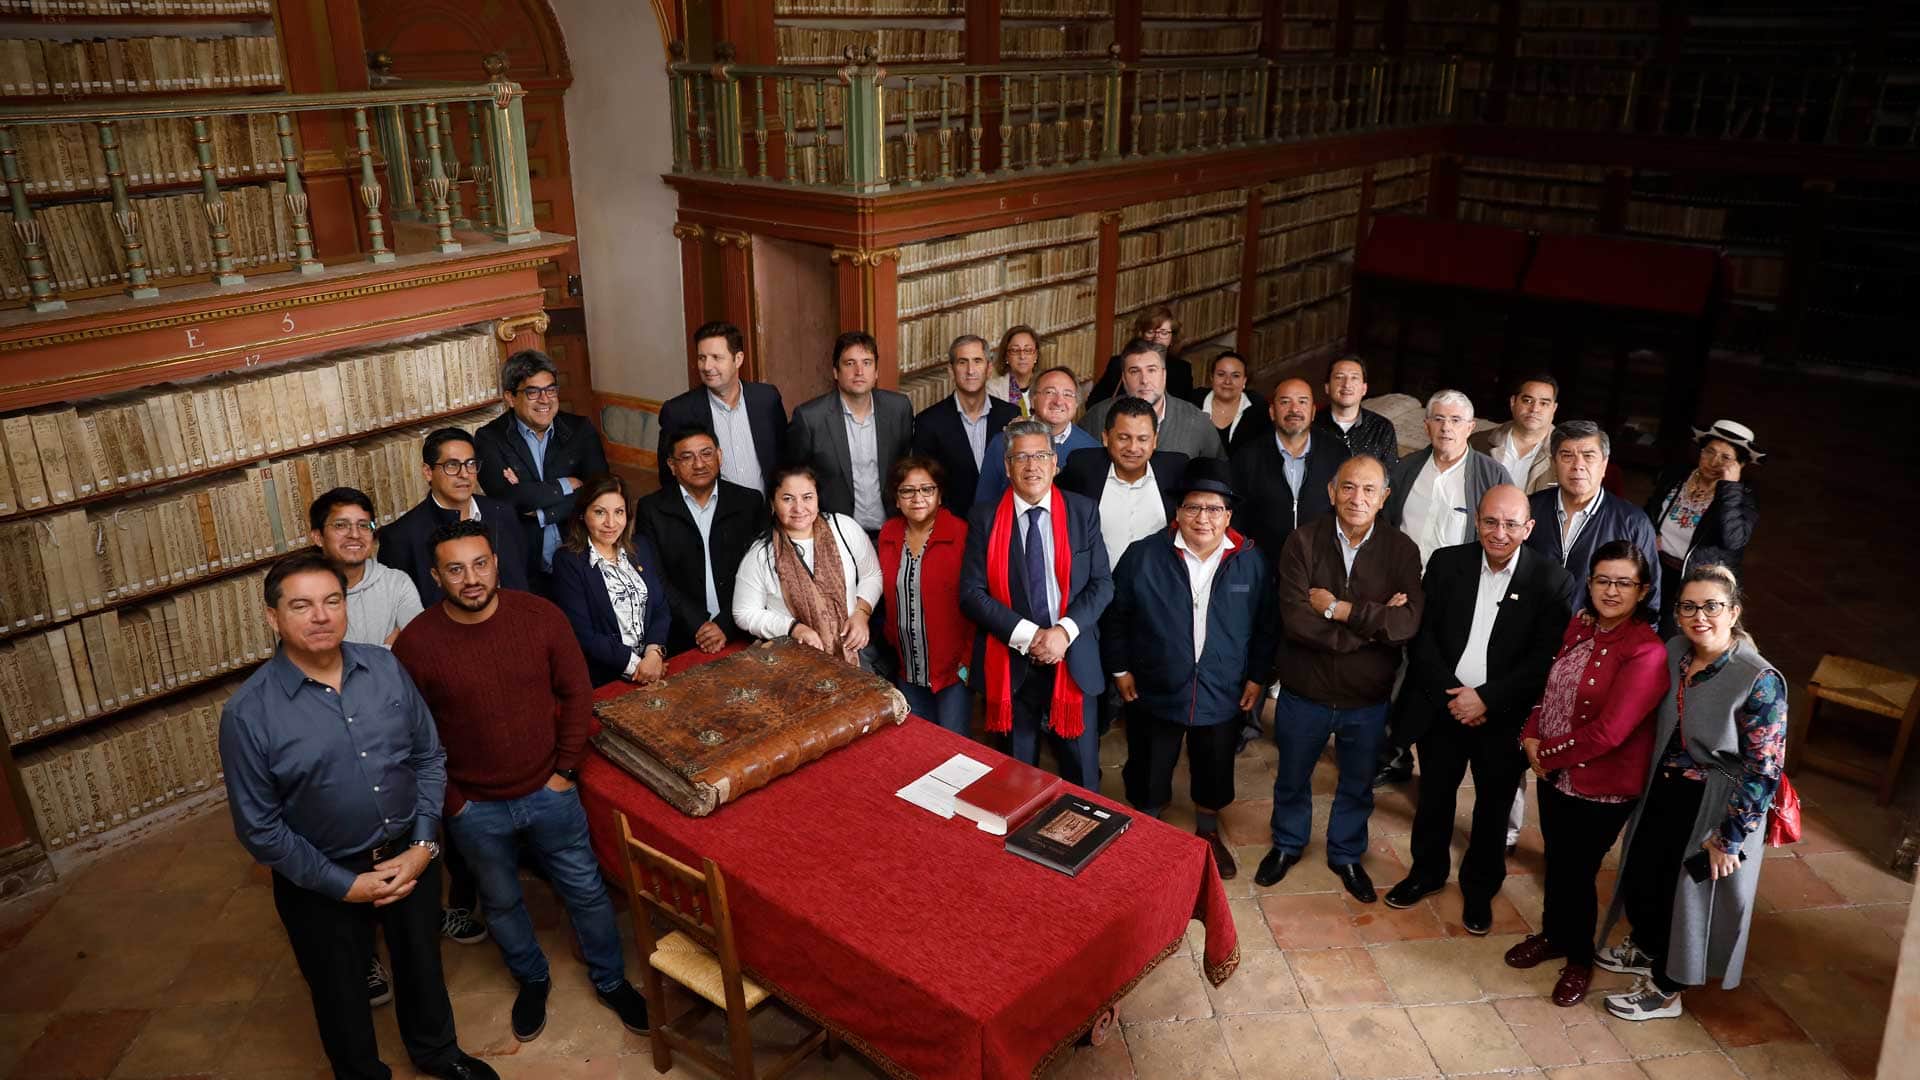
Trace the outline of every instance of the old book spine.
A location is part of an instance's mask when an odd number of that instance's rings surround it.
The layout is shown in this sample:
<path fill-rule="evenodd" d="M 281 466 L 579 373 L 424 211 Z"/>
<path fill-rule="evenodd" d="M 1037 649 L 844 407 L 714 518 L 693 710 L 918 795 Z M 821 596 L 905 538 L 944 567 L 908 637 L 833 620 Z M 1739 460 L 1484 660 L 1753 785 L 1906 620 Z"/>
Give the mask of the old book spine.
<path fill-rule="evenodd" d="M 165 540 L 165 523 L 160 513 L 160 504 L 151 503 L 142 507 L 146 528 L 146 536 L 155 570 L 157 586 L 163 588 L 169 587 L 177 581 L 176 573 L 170 562 Z"/>
<path fill-rule="evenodd" d="M 28 625 L 39 625 L 50 619 L 54 604 L 48 592 L 44 573 L 38 521 L 21 522 L 22 528 L 12 534 L 11 558 L 13 563 L 12 576 L 20 592 L 19 606 L 27 612 Z"/>
<path fill-rule="evenodd" d="M 59 428 L 63 454 L 67 462 L 76 497 L 90 496 L 96 490 L 95 473 L 78 413 L 72 408 L 53 414 Z"/>
<path fill-rule="evenodd" d="M 208 451 L 210 465 L 223 465 L 232 463 L 239 455 L 238 440 L 235 433 L 228 431 L 225 411 L 217 388 L 207 388 L 195 392 L 196 415 L 199 419 L 205 444 Z"/>
<path fill-rule="evenodd" d="M 78 624 L 89 666 L 92 670 L 96 696 L 103 710 L 111 710 L 122 706 L 131 699 L 128 687 L 121 679 L 121 671 L 114 662 L 115 649 L 107 639 L 104 618 L 101 614 L 81 619 Z"/>
<path fill-rule="evenodd" d="M 54 658 L 54 643 L 49 634 L 39 633 L 23 639 L 15 645 L 24 658 L 22 670 L 27 679 L 35 706 L 34 718 L 29 730 L 31 734 L 68 721 L 68 701 L 58 665 Z M 60 644 L 64 651 L 64 640 Z"/>
<path fill-rule="evenodd" d="M 213 392 L 220 402 L 227 431 L 234 446 L 236 460 L 250 456 L 250 449 L 253 444 L 253 438 L 250 429 L 253 418 L 243 413 L 237 387 L 229 385 L 213 388 Z"/>
<path fill-rule="evenodd" d="M 174 395 L 174 402 L 188 455 L 189 470 L 197 472 L 211 465 L 198 416 L 201 399 L 191 392 L 184 391 Z"/>
<path fill-rule="evenodd" d="M 7 417 L 0 421 L 0 433 L 4 436 L 11 466 L 11 473 L 20 507 L 24 509 L 34 509 L 49 505 L 50 499 L 44 473 L 37 449 L 30 416 L 20 415 Z"/>
<path fill-rule="evenodd" d="M 135 403 L 132 409 L 141 450 L 145 457 L 143 464 L 143 479 L 165 478 L 166 453 L 160 440 L 150 404 L 143 400 Z"/>
<path fill-rule="evenodd" d="M 46 633 L 66 710 L 66 718 L 71 721 L 82 719 L 92 714 L 87 707 L 87 698 L 82 696 L 77 673 L 68 640 L 67 627 L 54 627 Z"/>
<path fill-rule="evenodd" d="M 345 389 L 341 381 L 339 365 L 327 365 L 316 369 L 321 388 L 321 398 L 327 426 L 325 438 L 338 438 L 347 434 Z"/>
<path fill-rule="evenodd" d="M 148 533 L 147 515 L 144 507 L 130 507 L 125 519 L 129 530 L 126 539 L 131 542 L 126 551 L 130 567 L 134 569 L 143 591 L 152 591 L 160 587 L 159 568 L 155 563 L 151 539 Z"/>
<path fill-rule="evenodd" d="M 324 442 L 330 437 L 331 429 L 330 413 L 322 370 L 316 367 L 309 367 L 299 370 L 304 398 L 307 405 L 307 423 L 309 427 L 309 442 Z"/>
<path fill-rule="evenodd" d="M 52 503 L 58 504 L 71 501 L 75 497 L 73 481 L 68 466 L 58 418 L 51 413 L 37 413 L 29 418 L 37 452 L 46 480 L 48 497 Z"/>
<path fill-rule="evenodd" d="M 246 433 L 249 455 L 253 457 L 264 456 L 267 452 L 267 431 L 270 426 L 271 406 L 265 397 L 266 385 L 261 379 L 249 378 L 241 381 L 235 388 L 240 404 L 242 414 L 246 421 Z"/>
<path fill-rule="evenodd" d="M 88 609 L 98 609 L 105 601 L 105 589 L 96 558 L 95 532 L 85 511 L 77 509 L 63 516 L 67 532 L 67 555 L 71 558 L 82 593 L 86 596 Z"/>
<path fill-rule="evenodd" d="M 287 550 L 288 540 L 281 518 L 281 498 L 273 465 L 262 465 L 248 470 L 248 478 L 252 494 L 248 502 L 249 514 L 254 520 L 256 530 L 265 536 L 270 553 L 279 553 Z"/>
<path fill-rule="evenodd" d="M 19 667 L 19 654 L 12 644 L 0 642 L 0 722 L 10 743 L 17 743 L 26 737 L 37 712 L 29 694 L 26 680 Z"/>
<path fill-rule="evenodd" d="M 99 436 L 107 472 L 112 479 L 112 487 L 124 487 L 133 478 L 128 475 L 125 462 L 123 408 L 109 407 L 96 410 L 90 418 Z"/>
<path fill-rule="evenodd" d="M 202 488 L 190 494 L 194 504 L 194 518 L 200 541 L 198 550 L 203 554 L 209 572 L 216 568 L 224 568 L 227 564 L 227 559 L 219 538 L 214 506 L 214 491 L 209 488 Z"/>
<path fill-rule="evenodd" d="M 64 620 L 75 612 L 74 601 L 69 593 L 67 584 L 69 575 L 65 571 L 60 549 L 61 539 L 50 518 L 44 516 L 32 522 L 36 529 L 35 556 L 39 562 L 40 578 L 44 584 L 49 604 L 48 610 L 54 620 Z"/>
<path fill-rule="evenodd" d="M 144 697 L 156 692 L 161 687 L 148 668 L 147 658 L 142 655 L 139 642 L 138 625 L 145 613 L 136 608 L 130 608 L 123 612 L 117 612 L 118 654 L 125 676 L 135 695 Z"/>
<path fill-rule="evenodd" d="M 107 821 L 109 827 L 121 824 L 129 819 L 130 793 L 123 764 L 117 752 L 117 746 L 111 733 L 105 733 L 99 737 L 94 749 L 100 763 L 105 782 Z"/>
<path fill-rule="evenodd" d="M 81 417 L 82 438 L 86 448 L 86 458 L 93 473 L 95 490 L 104 492 L 116 487 L 116 475 L 106 453 L 104 437 L 97 417 L 90 414 Z"/>
<path fill-rule="evenodd" d="M 50 848 L 62 846 L 65 838 L 60 835 L 61 822 L 58 797 L 53 787 L 48 767 L 43 758 L 22 758 L 19 770 L 41 839 Z"/>
<path fill-rule="evenodd" d="M 0 518 L 12 514 L 21 509 L 18 493 L 13 479 L 10 455 L 6 453 L 4 433 L 0 433 Z M 0 223 L 0 227 L 4 227 L 4 223 Z"/>

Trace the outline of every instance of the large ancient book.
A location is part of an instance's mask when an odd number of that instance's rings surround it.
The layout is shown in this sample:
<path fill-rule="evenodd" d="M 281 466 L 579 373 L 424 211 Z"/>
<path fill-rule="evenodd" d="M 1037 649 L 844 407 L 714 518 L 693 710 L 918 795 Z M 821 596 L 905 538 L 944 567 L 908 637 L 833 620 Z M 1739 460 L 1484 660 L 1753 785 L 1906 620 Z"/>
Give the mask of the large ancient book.
<path fill-rule="evenodd" d="M 600 751 L 686 815 L 701 816 L 887 724 L 903 723 L 909 711 L 902 695 L 891 683 L 784 637 L 745 649 L 595 706 L 604 729 L 593 739 Z"/>

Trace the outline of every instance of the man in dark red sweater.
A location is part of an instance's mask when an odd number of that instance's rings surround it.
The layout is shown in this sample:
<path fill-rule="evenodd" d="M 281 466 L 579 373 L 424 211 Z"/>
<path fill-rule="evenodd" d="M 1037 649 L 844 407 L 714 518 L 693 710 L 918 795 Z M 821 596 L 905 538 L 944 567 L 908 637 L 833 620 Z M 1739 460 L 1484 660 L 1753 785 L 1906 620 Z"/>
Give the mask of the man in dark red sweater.
<path fill-rule="evenodd" d="M 487 528 L 478 521 L 461 521 L 438 528 L 431 540 L 432 572 L 445 598 L 416 617 L 394 642 L 393 652 L 412 676 L 434 717 L 448 760 L 443 821 L 477 876 L 488 925 L 521 989 L 512 1010 L 513 1033 L 523 1043 L 543 1031 L 550 983 L 548 964 L 525 906 L 517 872 L 520 843 L 530 845 L 567 909 L 599 999 L 633 1032 L 647 1032 L 647 1011 L 643 996 L 627 981 L 616 919 L 593 853 L 574 778 L 590 732 L 592 687 L 583 655 L 564 615 L 553 604 L 528 592 L 498 589 L 498 562 Z"/>

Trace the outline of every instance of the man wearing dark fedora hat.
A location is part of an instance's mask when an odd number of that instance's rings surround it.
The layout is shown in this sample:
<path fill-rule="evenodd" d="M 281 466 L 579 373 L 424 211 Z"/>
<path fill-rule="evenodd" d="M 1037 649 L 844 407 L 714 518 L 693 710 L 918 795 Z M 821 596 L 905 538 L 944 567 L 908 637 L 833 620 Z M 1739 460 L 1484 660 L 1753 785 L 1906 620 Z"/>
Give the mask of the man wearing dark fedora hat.
<path fill-rule="evenodd" d="M 1129 703 L 1128 756 L 1123 772 L 1127 800 L 1140 811 L 1159 816 L 1171 801 L 1171 779 L 1185 743 L 1198 833 L 1210 842 L 1222 877 L 1235 877 L 1236 863 L 1218 831 L 1217 813 L 1233 800 L 1237 717 L 1255 704 L 1272 673 L 1278 624 L 1267 556 L 1231 527 L 1235 495 L 1225 461 L 1197 457 L 1186 466 L 1172 527 L 1133 543 L 1114 571 L 1115 593 L 1103 631 L 1102 654 L 1122 698 Z"/>

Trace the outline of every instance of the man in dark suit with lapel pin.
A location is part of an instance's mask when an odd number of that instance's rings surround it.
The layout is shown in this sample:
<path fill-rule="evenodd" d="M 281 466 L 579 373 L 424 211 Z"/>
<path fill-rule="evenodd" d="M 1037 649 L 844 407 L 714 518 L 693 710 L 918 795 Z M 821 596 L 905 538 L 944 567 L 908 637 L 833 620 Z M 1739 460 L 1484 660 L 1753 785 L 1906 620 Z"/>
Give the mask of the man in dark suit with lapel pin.
<path fill-rule="evenodd" d="M 1157 419 L 1151 405 L 1139 398 L 1118 398 L 1104 418 L 1103 447 L 1075 451 L 1067 457 L 1056 482 L 1061 488 L 1092 500 L 1099 509 L 1102 532 L 1111 564 L 1116 565 L 1134 540 L 1163 531 L 1171 522 L 1189 459 L 1185 454 L 1157 449 Z"/>
<path fill-rule="evenodd" d="M 552 555 L 561 543 L 561 528 L 574 511 L 574 494 L 586 480 L 609 472 L 601 436 L 586 417 L 560 411 L 557 367 L 544 352 L 525 349 L 510 356 L 502 369 L 501 382 L 508 411 L 474 432 L 474 443 L 482 462 L 480 481 L 487 494 L 511 506 L 520 523 L 528 586 L 539 595 L 548 595 Z"/>
<path fill-rule="evenodd" d="M 880 488 L 889 467 L 910 449 L 913 427 L 912 403 L 903 393 L 877 388 L 877 344 L 871 334 L 858 330 L 842 333 L 835 341 L 832 359 L 833 389 L 796 407 L 787 433 L 788 460 L 813 467 L 818 479 L 818 504 L 821 512 L 851 515 L 874 539 L 888 513 Z"/>
<path fill-rule="evenodd" d="M 660 409 L 657 454 L 662 490 L 673 488 L 674 478 L 669 465 L 671 436 L 692 424 L 713 432 L 725 464 L 720 478 L 765 494 L 766 482 L 783 460 L 787 416 L 779 389 L 770 384 L 743 380 L 740 376 L 745 364 L 744 337 L 739 328 L 728 322 L 708 322 L 693 332 L 694 363 L 701 385 L 666 401 Z"/>
<path fill-rule="evenodd" d="M 1044 420 L 1015 420 L 1005 431 L 1006 464 L 1011 486 L 999 499 L 973 507 L 960 583 L 960 610 L 979 627 L 969 681 L 986 696 L 987 731 L 1009 735 L 1011 755 L 1029 764 L 1037 763 L 1041 733 L 1048 734 L 1062 777 L 1091 791 L 1100 788 L 1095 698 L 1105 682 L 1098 624 L 1113 595 L 1111 568 L 1101 535 L 1097 508 L 1090 500 L 1055 487 L 1056 456 L 1051 428 Z"/>
<path fill-rule="evenodd" d="M 476 493 L 475 477 L 486 473 L 486 465 L 475 445 L 477 440 L 463 429 L 449 427 L 430 432 L 422 444 L 423 475 L 430 489 L 427 497 L 378 533 L 382 562 L 408 576 L 417 589 L 423 609 L 439 603 L 444 594 L 432 574 L 433 558 L 430 537 L 440 527 L 460 520 L 479 519 L 489 527 L 499 565 L 499 585 L 504 588 L 527 590 L 527 557 L 522 532 L 508 503 Z"/>
<path fill-rule="evenodd" d="M 636 524 L 658 553 L 672 620 L 667 650 L 672 655 L 696 647 L 709 654 L 717 652 L 730 641 L 744 637 L 731 616 L 735 576 L 747 550 L 765 529 L 768 511 L 763 493 L 723 479 L 725 460 L 712 431 L 690 424 L 668 435 L 666 461 L 674 482 L 636 501 Z"/>
<path fill-rule="evenodd" d="M 963 514 L 974 502 L 988 442 L 1020 413 L 1014 405 L 988 395 L 985 388 L 989 366 L 986 341 L 977 335 L 963 335 L 949 345 L 948 360 L 955 391 L 915 416 L 912 443 L 913 452 L 935 459 L 944 469 L 943 504 Z"/>
<path fill-rule="evenodd" d="M 1528 762 L 1517 741 L 1525 718 L 1541 694 L 1571 611 L 1566 595 L 1567 571 L 1523 545 L 1534 525 L 1527 498 L 1517 486 L 1502 484 L 1489 489 L 1476 507 L 1477 541 L 1440 548 L 1429 560 L 1421 584 L 1427 603 L 1419 631 L 1410 649 L 1397 736 L 1417 746 L 1421 780 L 1411 843 L 1413 861 L 1409 873 L 1385 898 L 1389 906 L 1406 908 L 1444 887 L 1449 874 L 1458 786 L 1470 768 L 1475 782 L 1475 804 L 1468 847 L 1460 868 L 1464 928 L 1477 936 L 1490 932 L 1491 904 L 1506 875 L 1505 837 L 1508 809 Z"/>

